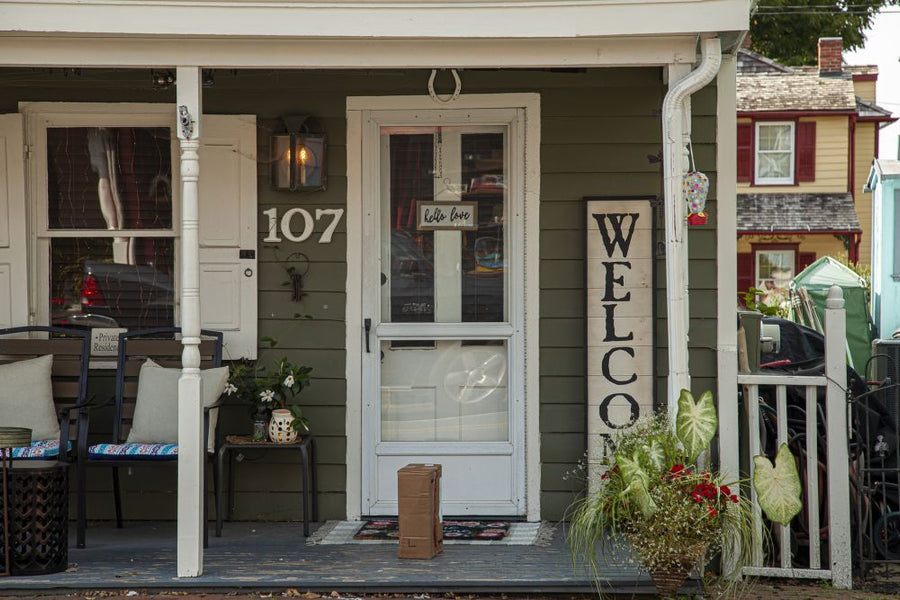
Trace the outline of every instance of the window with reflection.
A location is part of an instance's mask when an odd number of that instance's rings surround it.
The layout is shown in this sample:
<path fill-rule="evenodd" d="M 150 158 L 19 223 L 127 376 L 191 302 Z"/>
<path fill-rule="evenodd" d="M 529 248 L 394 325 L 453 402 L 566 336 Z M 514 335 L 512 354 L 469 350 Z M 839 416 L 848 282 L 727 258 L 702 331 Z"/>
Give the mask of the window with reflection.
<path fill-rule="evenodd" d="M 47 130 L 47 235 L 50 245 L 50 311 L 52 324 L 60 326 L 142 328 L 173 325 L 174 321 L 175 275 L 175 245 L 173 225 L 172 150 L 170 130 L 165 127 L 54 127 Z"/>

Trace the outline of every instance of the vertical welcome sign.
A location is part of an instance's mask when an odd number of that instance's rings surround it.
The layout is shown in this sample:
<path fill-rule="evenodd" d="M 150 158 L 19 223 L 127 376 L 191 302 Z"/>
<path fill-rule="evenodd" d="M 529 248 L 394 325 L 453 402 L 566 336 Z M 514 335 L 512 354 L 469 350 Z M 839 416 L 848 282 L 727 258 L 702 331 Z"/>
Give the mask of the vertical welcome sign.
<path fill-rule="evenodd" d="M 599 462 L 610 449 L 610 441 L 616 430 L 630 426 L 642 415 L 650 413 L 653 408 L 654 351 L 653 342 L 653 251 L 654 243 L 652 198 L 586 198 L 587 384 L 588 477 L 592 492 L 600 482 Z"/>

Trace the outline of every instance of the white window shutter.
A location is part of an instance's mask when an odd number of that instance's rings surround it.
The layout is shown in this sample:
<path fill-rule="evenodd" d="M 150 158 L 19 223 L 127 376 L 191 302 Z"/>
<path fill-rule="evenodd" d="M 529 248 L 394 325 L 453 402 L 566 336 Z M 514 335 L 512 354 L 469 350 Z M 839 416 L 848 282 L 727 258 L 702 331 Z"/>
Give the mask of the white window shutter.
<path fill-rule="evenodd" d="M 224 359 L 256 358 L 258 338 L 257 325 L 257 201 L 256 118 L 252 115 L 203 115 L 203 133 L 201 137 L 199 194 L 200 270 L 201 321 L 203 328 L 224 331 Z M 241 258 L 242 252 L 246 257 L 252 254 L 252 258 Z"/>
<path fill-rule="evenodd" d="M 0 190 L 0 328 L 28 325 L 27 252 L 25 194 L 23 117 L 19 114 L 2 114 L 0 118 Z"/>

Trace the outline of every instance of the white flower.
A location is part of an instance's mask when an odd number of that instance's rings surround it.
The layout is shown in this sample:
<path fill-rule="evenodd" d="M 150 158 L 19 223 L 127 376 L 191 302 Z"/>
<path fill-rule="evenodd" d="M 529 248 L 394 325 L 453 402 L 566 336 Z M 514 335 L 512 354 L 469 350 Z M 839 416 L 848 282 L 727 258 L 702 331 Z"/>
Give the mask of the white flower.
<path fill-rule="evenodd" d="M 226 386 L 225 390 L 225 394 L 230 396 L 231 395 L 236 392 L 238 388 L 233 384 L 230 381 Z"/>
<path fill-rule="evenodd" d="M 289 374 L 284 380 L 283 385 L 285 387 L 286 387 L 290 388 L 294 386 L 295 382 L 294 376 Z"/>
<path fill-rule="evenodd" d="M 261 401 L 262 402 L 267 404 L 273 402 L 274 398 L 274 391 L 267 389 L 259 394 Z"/>

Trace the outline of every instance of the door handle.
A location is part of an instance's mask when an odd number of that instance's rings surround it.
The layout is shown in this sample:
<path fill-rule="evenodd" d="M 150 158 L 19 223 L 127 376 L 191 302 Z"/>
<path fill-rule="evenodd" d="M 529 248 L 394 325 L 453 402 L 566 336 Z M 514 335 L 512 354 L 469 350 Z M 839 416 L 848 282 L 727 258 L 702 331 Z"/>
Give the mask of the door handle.
<path fill-rule="evenodd" d="M 366 352 L 369 353 L 371 352 L 370 347 L 370 334 L 371 330 L 372 322 L 371 318 L 365 318 L 364 320 L 365 338 L 365 342 Z"/>

